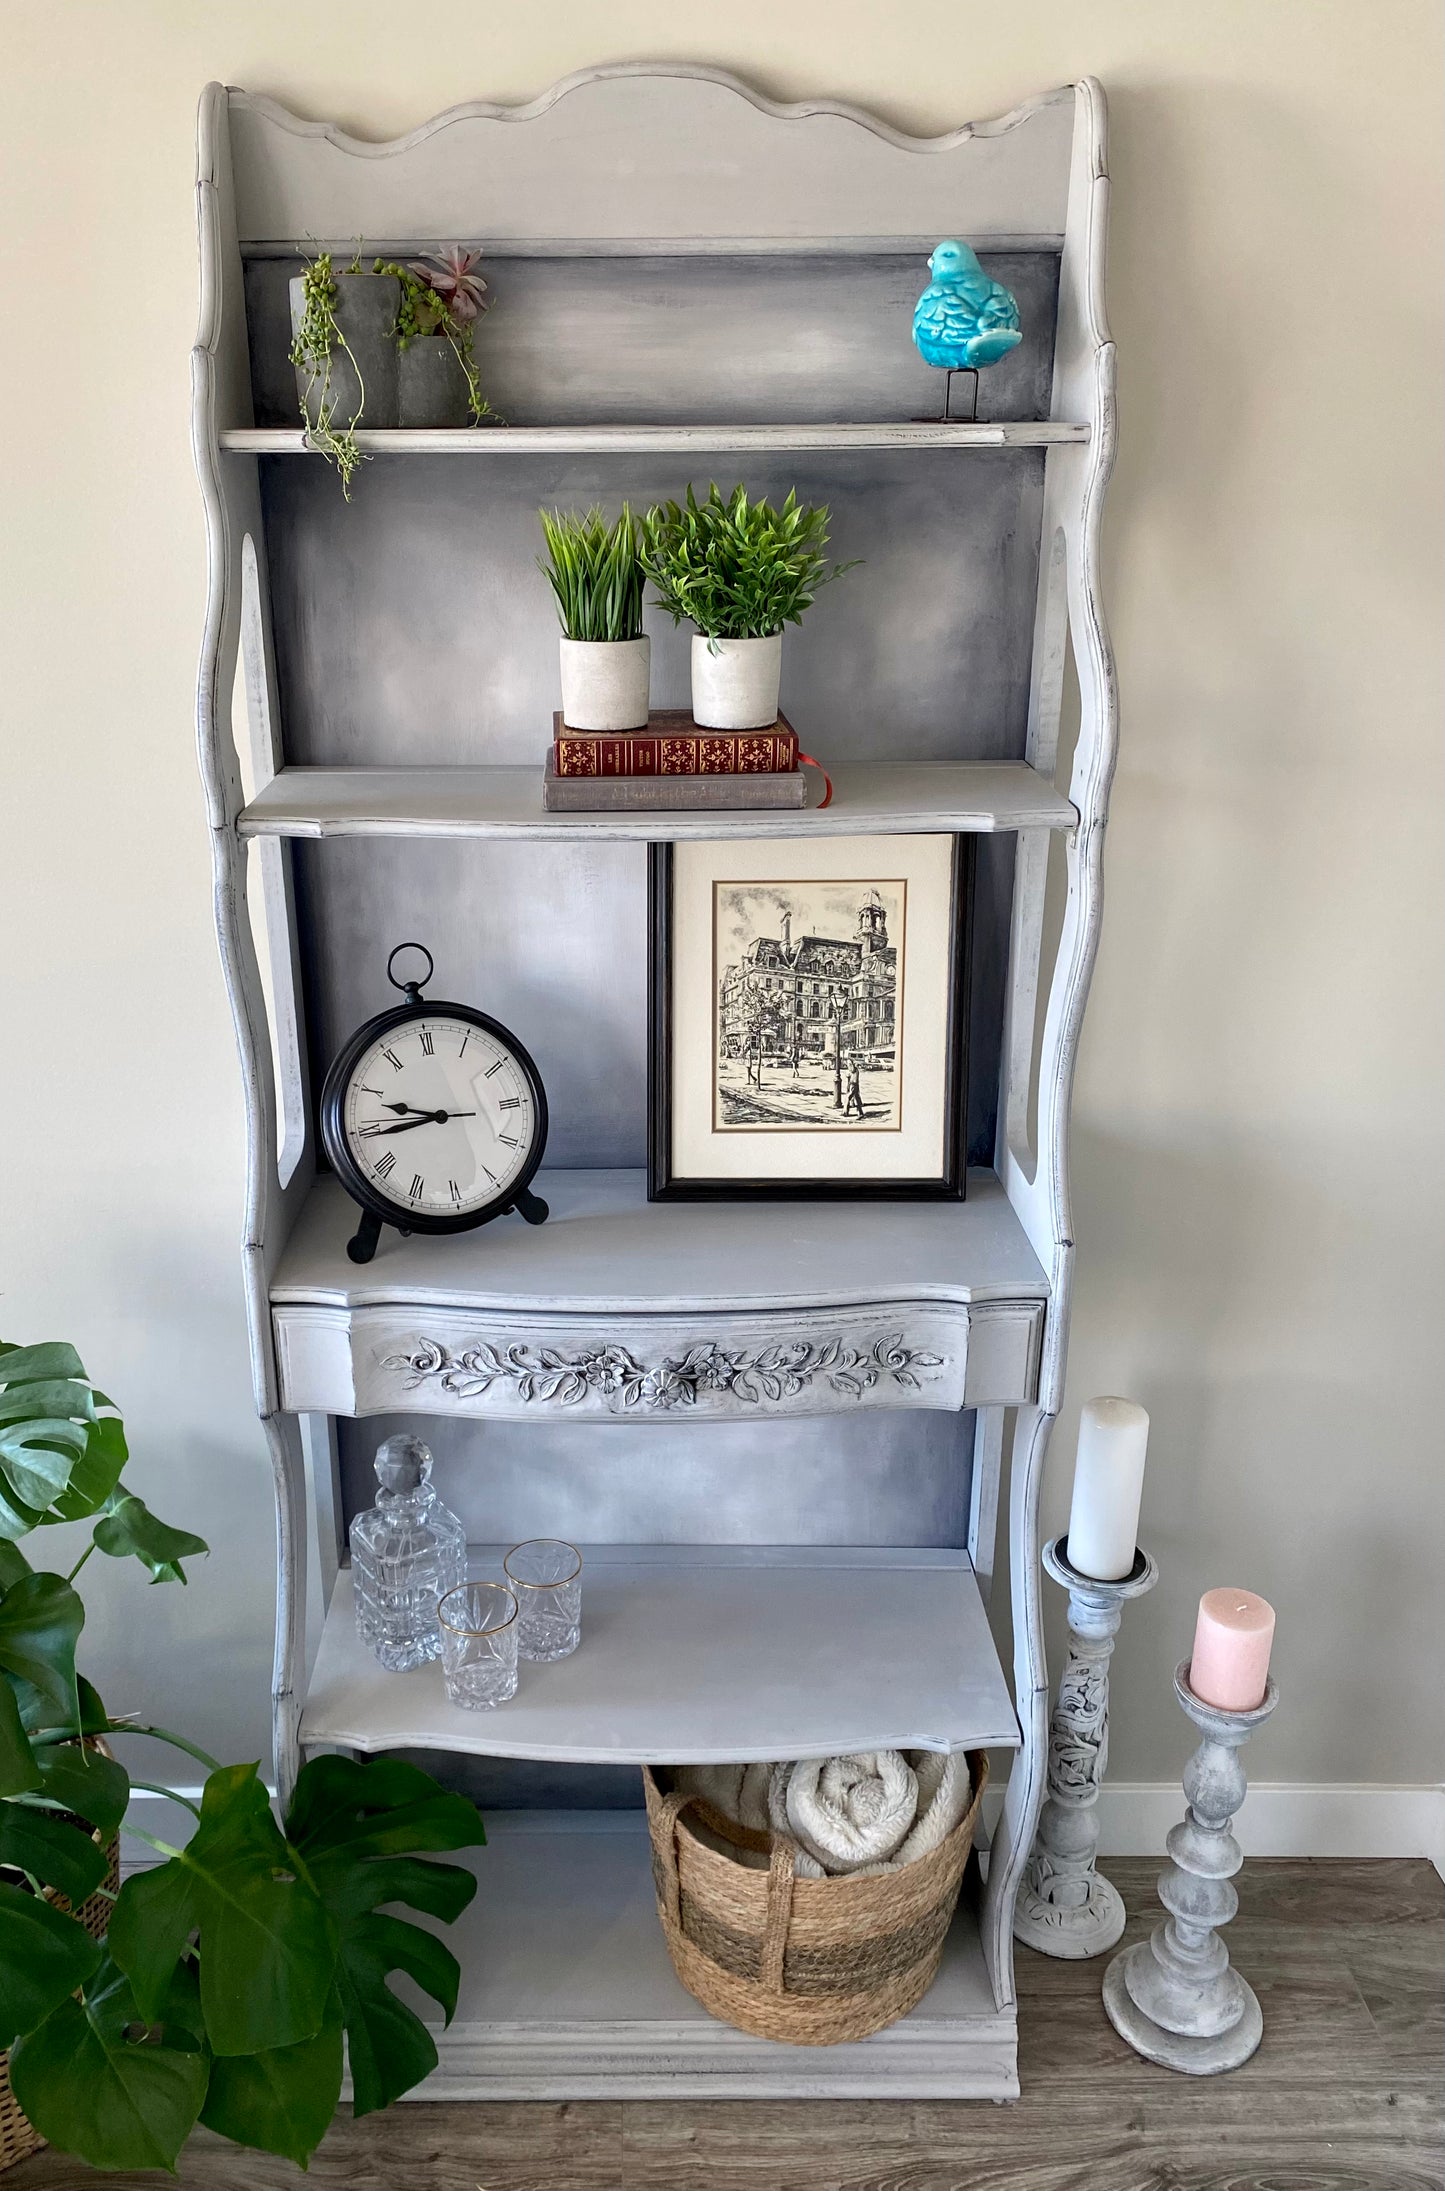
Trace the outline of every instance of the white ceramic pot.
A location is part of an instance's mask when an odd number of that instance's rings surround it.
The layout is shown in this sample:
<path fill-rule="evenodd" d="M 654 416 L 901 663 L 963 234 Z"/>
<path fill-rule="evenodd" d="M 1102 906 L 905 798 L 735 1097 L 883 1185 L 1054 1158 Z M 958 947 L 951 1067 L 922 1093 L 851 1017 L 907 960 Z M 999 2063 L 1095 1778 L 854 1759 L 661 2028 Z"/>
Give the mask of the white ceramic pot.
<path fill-rule="evenodd" d="M 699 633 L 692 638 L 691 667 L 693 717 L 700 726 L 731 729 L 770 728 L 778 717 L 783 636 L 781 632 L 767 637 L 710 640 Z"/>
<path fill-rule="evenodd" d="M 568 728 L 581 731 L 622 731 L 646 728 L 649 717 L 650 639 L 645 635 L 627 641 L 591 642 L 559 639 L 563 719 Z"/>

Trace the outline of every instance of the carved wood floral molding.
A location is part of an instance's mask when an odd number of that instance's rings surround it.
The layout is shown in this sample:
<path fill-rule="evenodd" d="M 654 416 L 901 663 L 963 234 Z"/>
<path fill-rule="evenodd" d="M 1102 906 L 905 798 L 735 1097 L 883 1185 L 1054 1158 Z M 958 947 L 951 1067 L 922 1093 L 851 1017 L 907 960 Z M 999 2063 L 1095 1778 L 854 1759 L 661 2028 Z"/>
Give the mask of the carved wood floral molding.
<path fill-rule="evenodd" d="M 883 1381 L 916 1389 L 945 1358 L 906 1345 L 899 1333 L 858 1347 L 837 1338 L 776 1344 L 757 1350 L 733 1349 L 706 1341 L 647 1365 L 618 1345 L 596 1345 L 569 1352 L 549 1346 L 496 1345 L 476 1340 L 458 1351 L 423 1335 L 405 1352 L 384 1357 L 381 1367 L 404 1373 L 408 1390 L 432 1385 L 457 1398 L 477 1398 L 501 1384 L 523 1401 L 570 1406 L 596 1395 L 613 1409 L 665 1410 L 689 1407 L 710 1396 L 726 1396 L 754 1406 L 789 1399 L 822 1380 L 836 1393 L 855 1400 Z"/>

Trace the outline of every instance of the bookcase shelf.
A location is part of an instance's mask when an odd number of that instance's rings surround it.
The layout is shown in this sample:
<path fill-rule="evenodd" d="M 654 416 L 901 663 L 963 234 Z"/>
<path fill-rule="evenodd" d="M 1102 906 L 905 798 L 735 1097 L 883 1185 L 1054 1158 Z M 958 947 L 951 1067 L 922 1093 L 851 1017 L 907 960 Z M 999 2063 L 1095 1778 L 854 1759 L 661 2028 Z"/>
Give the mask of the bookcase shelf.
<path fill-rule="evenodd" d="M 935 2098 L 1011 2099 L 1018 2094 L 1016 2012 L 996 2003 L 980 1939 L 979 1913 L 970 1890 L 959 1905 L 938 1977 L 918 2007 L 899 2023 L 859 2043 L 807 2049 L 751 2037 L 714 2019 L 678 1985 L 656 1917 L 645 1819 L 633 1811 L 535 1811 L 491 1813 L 487 1848 L 452 1858 L 476 1869 L 480 1891 L 447 1938 L 462 1966 L 457 2010 L 449 2026 L 432 2021 L 439 2067 L 409 2098 L 424 2100 Z"/>
<path fill-rule="evenodd" d="M 1077 810 L 1042 774 L 1024 762 L 955 764 L 849 763 L 830 771 L 834 787 L 831 805 L 819 811 L 820 783 L 809 809 L 799 811 L 549 813 L 542 808 L 542 767 L 284 768 L 240 813 L 241 835 L 304 838 L 379 836 L 614 841 L 786 837 L 807 833 L 839 836 L 907 832 L 984 833 L 1022 829 L 1070 829 L 1078 822 Z"/>
<path fill-rule="evenodd" d="M 749 424 L 563 425 L 413 430 L 359 430 L 354 438 L 367 456 L 623 455 L 704 452 L 857 452 L 869 450 L 945 450 L 1039 448 L 1088 443 L 1089 425 L 1061 420 L 976 422 L 939 421 L 815 424 Z M 229 428 L 218 437 L 223 453 L 244 455 L 291 456 L 318 454 L 304 430 L 297 428 Z"/>
<path fill-rule="evenodd" d="M 1017 1747 L 1019 1729 L 966 1553 L 928 1550 L 677 1546 L 583 1546 L 584 1643 L 572 1657 L 549 1666 L 524 1666 L 516 1697 L 491 1712 L 468 1712 L 446 1702 L 440 1664 L 387 1675 L 356 1635 L 350 1571 L 338 1575 L 302 1717 L 302 1741 L 371 1751 L 420 1749 L 571 1763 L 658 1764 L 839 1755 L 896 1747 L 956 1750 Z M 469 1570 L 475 1578 L 500 1578 L 505 1545 L 470 1548 Z"/>
<path fill-rule="evenodd" d="M 976 1170 L 963 1202 L 648 1202 L 642 1172 L 542 1170 L 535 1183 L 553 1212 L 540 1229 L 512 1217 L 448 1239 L 387 1233 L 373 1263 L 358 1267 L 345 1253 L 357 1213 L 334 1179 L 313 1186 L 270 1285 L 281 1400 L 294 1412 L 357 1416 L 396 1410 L 524 1421 L 748 1420 L 899 1409 L 1025 1404 L 1035 1398 L 1048 1281 L 996 1177 Z M 561 1379 L 529 1374 L 547 1358 Z"/>
<path fill-rule="evenodd" d="M 1103 94 L 1090 79 L 929 139 L 826 99 L 782 107 L 716 69 L 669 62 L 586 69 L 524 108 L 471 102 L 391 143 L 363 142 L 234 87 L 204 92 L 197 154 L 202 293 L 191 419 L 210 561 L 197 716 L 220 952 L 238 1035 L 247 1118 L 244 1291 L 256 1399 L 280 1517 L 273 1725 L 283 1795 L 308 1745 L 422 1752 L 490 1796 L 484 1888 L 456 1931 L 463 1994 L 423 2097 L 1012 2096 L 1018 2088 L 1012 1917 L 1042 1798 L 1048 1699 L 1037 1579 L 1042 1461 L 1062 1396 L 1072 1270 L 1068 1108 L 1095 951 L 1118 701 L 1098 581 L 1102 505 L 1115 451 L 1115 360 L 1102 305 L 1109 186 Z M 972 835 L 966 1200 L 648 1203 L 642 1174 L 647 841 L 921 834 Z M 673 1978 L 653 1905 L 644 1820 L 595 1808 L 636 1760 L 816 1755 L 896 1745 L 988 1747 L 1009 1770 L 980 1897 L 971 1878 L 938 1982 L 908 2019 L 860 2045 L 808 2050 L 754 2041 L 708 2017 Z M 826 811 L 547 814 L 540 791 L 556 674 L 551 606 L 534 566 L 538 506 L 665 499 L 718 453 L 756 494 L 828 504 L 832 551 L 852 570 L 788 637 L 786 704 L 836 785 Z M 554 1099 L 546 1226 L 506 1219 L 456 1238 L 386 1237 L 370 1266 L 346 1257 L 356 1212 L 316 1162 L 315 1097 L 336 1042 L 383 1003 L 387 951 L 417 935 L 437 946 L 438 982 L 530 1030 Z M 419 1426 L 474 1537 L 586 1536 L 584 1644 L 492 1715 L 451 1712 L 435 1668 L 389 1677 L 358 1649 L 342 1549 L 371 1434 L 387 1416 Z M 483 207 L 496 271 L 478 357 L 504 427 L 359 433 L 364 464 L 347 498 L 296 423 L 287 290 L 301 238 L 466 238 Z M 949 234 L 972 240 L 1020 300 L 1024 342 L 986 378 L 983 421 L 939 419 L 944 385 L 907 339 L 924 255 Z M 986 1621 L 1007 1447 L 1012 1696 Z M 688 639 L 653 620 L 653 693 L 682 695 Z"/>

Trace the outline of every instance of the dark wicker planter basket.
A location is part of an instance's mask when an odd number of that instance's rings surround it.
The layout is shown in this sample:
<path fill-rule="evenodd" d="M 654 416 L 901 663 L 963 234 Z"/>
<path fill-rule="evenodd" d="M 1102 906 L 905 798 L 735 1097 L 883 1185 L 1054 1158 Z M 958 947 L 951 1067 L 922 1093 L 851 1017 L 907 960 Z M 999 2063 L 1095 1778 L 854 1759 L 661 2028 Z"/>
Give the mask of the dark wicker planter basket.
<path fill-rule="evenodd" d="M 47 2142 L 34 2128 L 16 2100 L 10 2082 L 8 2051 L 0 2054 L 0 2174 L 42 2149 Z M 108 1930 L 113 1904 L 106 1892 L 98 1888 L 73 1914 L 92 1938 L 100 1940 Z M 103 1886 L 112 1897 L 118 1892 L 120 1880 L 119 1838 L 116 1834 L 107 1845 L 107 1871 Z M 46 1895 L 57 1908 L 67 1912 L 71 1905 L 60 1895 Z M 104 1743 L 97 1740 L 93 1746 L 110 1755 Z"/>
<path fill-rule="evenodd" d="M 659 1912 L 673 1966 L 684 1987 L 715 2017 L 755 2036 L 801 2045 L 827 2045 L 860 2039 L 900 2019 L 920 2001 L 936 1975 L 967 1862 L 988 1772 L 986 1752 L 968 1754 L 972 1793 L 967 1813 L 936 1850 L 901 1870 L 866 1878 L 799 1879 L 794 1876 L 795 1845 L 785 1837 L 755 1834 L 725 1819 L 697 1798 L 665 1791 L 647 1768 L 644 1777 Z M 770 1853 L 769 1869 L 748 1867 L 698 1837 L 691 1817 L 734 1847 Z"/>

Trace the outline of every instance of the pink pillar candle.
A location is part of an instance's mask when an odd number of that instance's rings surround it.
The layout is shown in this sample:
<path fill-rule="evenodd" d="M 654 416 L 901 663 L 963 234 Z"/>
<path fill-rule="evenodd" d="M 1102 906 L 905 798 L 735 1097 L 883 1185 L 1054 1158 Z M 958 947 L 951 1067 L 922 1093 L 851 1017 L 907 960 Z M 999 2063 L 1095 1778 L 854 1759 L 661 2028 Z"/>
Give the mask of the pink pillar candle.
<path fill-rule="evenodd" d="M 1188 1677 L 1189 1687 L 1201 1701 L 1223 1711 L 1245 1712 L 1257 1709 L 1264 1701 L 1276 1617 L 1274 1609 L 1261 1596 L 1243 1589 L 1214 1588 L 1201 1597 Z"/>

